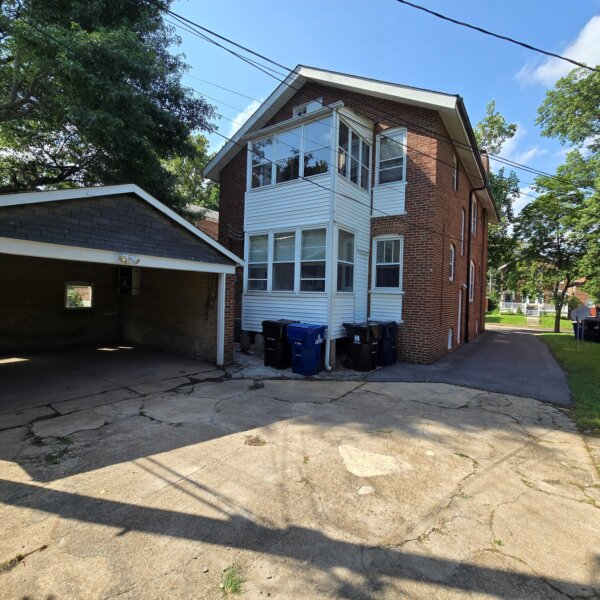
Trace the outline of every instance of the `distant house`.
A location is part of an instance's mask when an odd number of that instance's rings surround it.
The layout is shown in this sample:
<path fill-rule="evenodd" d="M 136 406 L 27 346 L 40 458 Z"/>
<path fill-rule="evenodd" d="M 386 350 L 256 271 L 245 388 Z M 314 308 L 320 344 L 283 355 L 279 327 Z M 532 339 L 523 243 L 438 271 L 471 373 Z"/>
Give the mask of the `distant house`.
<path fill-rule="evenodd" d="M 343 323 L 373 319 L 399 322 L 398 347 L 400 360 L 429 363 L 477 335 L 484 327 L 488 224 L 497 222 L 497 213 L 488 184 L 486 156 L 480 156 L 462 97 L 308 67 L 298 66 L 208 164 L 204 175 L 220 183 L 219 242 L 245 259 L 244 269 L 238 269 L 236 315 L 239 331 L 258 333 L 264 319 L 292 319 L 328 325 L 331 343 L 327 345 L 327 361 L 334 364 L 335 340 L 344 336 Z"/>
<path fill-rule="evenodd" d="M 595 306 L 595 303 L 591 295 L 586 292 L 583 287 L 588 280 L 584 277 L 573 281 L 567 290 L 567 296 L 574 299 L 578 302 L 578 306 L 584 306 L 588 308 L 591 308 Z"/>
<path fill-rule="evenodd" d="M 219 211 L 209 209 L 193 204 L 188 204 L 185 208 L 185 212 L 191 222 L 199 229 L 215 240 L 218 240 L 219 232 Z"/>

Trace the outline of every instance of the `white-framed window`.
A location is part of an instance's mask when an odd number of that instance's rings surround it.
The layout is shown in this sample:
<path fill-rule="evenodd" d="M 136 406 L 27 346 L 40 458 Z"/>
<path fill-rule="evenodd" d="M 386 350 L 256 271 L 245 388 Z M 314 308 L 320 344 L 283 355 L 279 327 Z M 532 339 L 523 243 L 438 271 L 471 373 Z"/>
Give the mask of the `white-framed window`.
<path fill-rule="evenodd" d="M 325 292 L 326 254 L 326 229 L 315 229 L 313 230 L 302 230 L 302 236 L 300 274 L 300 291 L 309 292 Z"/>
<path fill-rule="evenodd" d="M 447 338 L 447 349 L 450 350 L 452 349 L 453 345 L 453 329 L 451 328 L 449 328 Z"/>
<path fill-rule="evenodd" d="M 296 236 L 295 231 L 290 231 L 286 232 L 278 232 L 273 235 L 273 254 L 272 277 L 272 291 L 293 291 L 295 286 L 295 242 Z"/>
<path fill-rule="evenodd" d="M 406 128 L 398 128 L 400 129 L 387 130 L 376 137 L 377 148 L 376 152 L 377 158 L 377 166 L 376 181 L 377 185 L 384 185 L 390 183 L 405 181 L 406 157 Z"/>
<path fill-rule="evenodd" d="M 354 263 L 354 242 L 355 238 L 354 234 L 341 229 L 338 230 L 338 248 L 337 271 L 337 292 L 353 292 Z"/>
<path fill-rule="evenodd" d="M 319 98 L 293 107 L 292 112 L 293 117 L 298 117 L 302 116 L 319 109 L 323 106 L 323 98 Z"/>
<path fill-rule="evenodd" d="M 460 236 L 461 252 L 461 256 L 464 255 L 464 249 L 465 229 L 466 217 L 466 213 L 465 208 L 461 209 L 461 231 Z"/>
<path fill-rule="evenodd" d="M 325 292 L 325 283 L 327 240 L 327 228 L 297 228 L 251 234 L 247 236 L 247 268 L 245 272 L 245 291 L 254 293 L 259 292 L 272 293 Z"/>
<path fill-rule="evenodd" d="M 455 246 L 451 243 L 449 250 L 449 275 L 448 277 L 450 281 L 454 281 L 455 265 Z"/>
<path fill-rule="evenodd" d="M 340 119 L 338 133 L 338 173 L 352 182 L 366 190 L 370 189 L 371 157 L 371 146 L 363 139 L 350 127 Z"/>
<path fill-rule="evenodd" d="M 469 272 L 469 302 L 473 302 L 474 298 L 475 275 L 475 265 L 473 261 L 471 259 L 470 263 Z"/>
<path fill-rule="evenodd" d="M 458 158 L 456 154 L 454 154 L 453 157 L 452 181 L 452 186 L 454 191 L 458 191 L 459 173 L 459 163 Z"/>
<path fill-rule="evenodd" d="M 255 189 L 282 183 L 327 172 L 329 168 L 331 138 L 332 118 L 329 116 L 318 120 L 314 120 L 284 131 L 278 132 L 268 137 L 248 143 L 249 165 L 249 180 L 248 189 Z"/>
<path fill-rule="evenodd" d="M 64 308 L 70 310 L 82 310 L 91 309 L 93 306 L 93 285 L 86 282 L 66 282 L 65 285 Z"/>
<path fill-rule="evenodd" d="M 477 234 L 478 212 L 478 205 L 477 201 L 474 197 L 472 200 L 471 213 L 471 232 L 475 237 Z"/>
<path fill-rule="evenodd" d="M 403 237 L 396 237 L 376 238 L 373 243 L 373 290 L 402 290 L 403 254 Z"/>
<path fill-rule="evenodd" d="M 268 234 L 262 234 L 258 235 L 249 236 L 248 271 L 247 286 L 249 290 L 263 291 L 267 291 L 268 275 Z"/>

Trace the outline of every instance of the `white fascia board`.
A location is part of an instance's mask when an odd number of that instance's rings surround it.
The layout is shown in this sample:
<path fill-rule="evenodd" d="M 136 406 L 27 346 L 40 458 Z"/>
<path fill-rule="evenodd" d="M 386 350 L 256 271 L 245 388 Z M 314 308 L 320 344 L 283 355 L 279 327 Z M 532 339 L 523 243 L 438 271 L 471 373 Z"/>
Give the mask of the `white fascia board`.
<path fill-rule="evenodd" d="M 134 194 L 173 220 L 203 241 L 237 264 L 242 265 L 243 261 L 208 235 L 197 228 L 140 187 L 134 184 L 120 184 L 122 185 L 101 186 L 60 190 L 27 192 L 0 196 L 0 208 L 10 206 L 88 198 L 113 195 Z"/>
<path fill-rule="evenodd" d="M 273 125 L 261 129 L 255 130 L 241 137 L 239 140 L 243 142 L 251 140 L 283 130 L 316 120 L 322 117 L 330 115 L 332 111 L 337 110 L 343 107 L 344 103 L 340 101 L 337 102 L 306 114 L 279 122 Z"/>
<path fill-rule="evenodd" d="M 220 150 L 206 166 L 203 171 L 203 176 L 212 180 L 218 182 L 221 168 L 232 158 L 234 154 L 241 150 L 240 145 L 240 140 L 258 126 L 262 126 L 274 108 L 285 101 L 301 88 L 305 82 L 304 78 L 300 77 L 296 69 L 291 73 L 285 79 L 258 108 L 253 114 Z"/>
<path fill-rule="evenodd" d="M 235 274 L 235 265 L 227 265 L 144 255 L 125 252 L 122 253 L 111 251 L 41 242 L 37 242 L 12 238 L 0 237 L 0 253 L 32 257 L 95 263 L 125 266 L 134 266 L 142 268 L 154 268 L 184 271 L 231 274 Z M 140 261 L 134 265 L 120 261 L 122 255 L 133 256 Z"/>
<path fill-rule="evenodd" d="M 345 89 L 356 92 L 402 102 L 435 109 L 446 108 L 456 108 L 457 96 L 410 87 L 371 79 L 301 66 L 298 70 L 299 75 L 309 80 L 316 81 L 331 86 Z"/>

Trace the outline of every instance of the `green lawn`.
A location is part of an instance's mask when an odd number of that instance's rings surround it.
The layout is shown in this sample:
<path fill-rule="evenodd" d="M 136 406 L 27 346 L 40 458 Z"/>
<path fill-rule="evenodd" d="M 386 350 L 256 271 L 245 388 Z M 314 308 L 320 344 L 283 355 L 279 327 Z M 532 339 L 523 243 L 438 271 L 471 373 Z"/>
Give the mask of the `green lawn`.
<path fill-rule="evenodd" d="M 528 324 L 526 315 L 492 313 L 488 313 L 486 316 L 486 323 L 490 323 L 510 326 L 531 327 L 533 328 L 554 329 L 554 315 L 547 315 L 541 317 L 541 324 L 536 317 L 535 324 Z M 572 331 L 572 326 L 570 320 L 566 319 L 561 319 L 561 331 Z"/>
<path fill-rule="evenodd" d="M 577 425 L 600 432 L 600 343 L 588 342 L 581 342 L 578 351 L 574 334 L 565 334 L 544 333 L 539 336 L 548 346 L 567 373 L 575 405 L 574 416 Z"/>

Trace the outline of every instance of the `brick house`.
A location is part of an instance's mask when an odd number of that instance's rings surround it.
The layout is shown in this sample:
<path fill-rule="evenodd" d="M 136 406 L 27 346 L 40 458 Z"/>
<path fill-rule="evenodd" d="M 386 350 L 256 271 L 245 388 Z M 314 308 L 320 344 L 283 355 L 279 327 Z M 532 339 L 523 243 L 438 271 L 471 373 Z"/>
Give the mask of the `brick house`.
<path fill-rule="evenodd" d="M 225 364 L 233 360 L 233 314 L 235 270 L 241 260 L 138 186 L 122 185 L 0 195 L 0 354 L 89 344 L 112 345 L 121 343 L 148 346 L 187 357 Z"/>
<path fill-rule="evenodd" d="M 220 183 L 219 242 L 245 259 L 245 268 L 239 269 L 236 286 L 236 319 L 241 332 L 261 332 L 261 320 L 287 318 L 327 325 L 331 342 L 326 347 L 326 361 L 335 364 L 335 340 L 344 337 L 343 323 L 370 319 L 398 321 L 398 359 L 418 363 L 430 363 L 484 330 L 488 224 L 497 222 L 497 213 L 487 179 L 487 156 L 479 153 L 461 97 L 317 69 L 299 65 L 208 164 L 204 175 Z"/>

